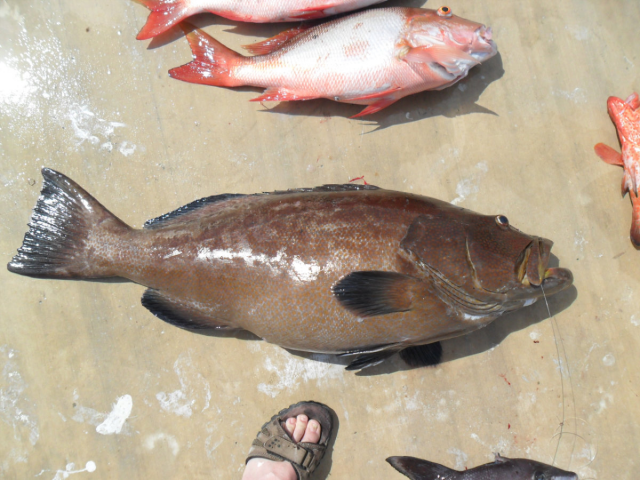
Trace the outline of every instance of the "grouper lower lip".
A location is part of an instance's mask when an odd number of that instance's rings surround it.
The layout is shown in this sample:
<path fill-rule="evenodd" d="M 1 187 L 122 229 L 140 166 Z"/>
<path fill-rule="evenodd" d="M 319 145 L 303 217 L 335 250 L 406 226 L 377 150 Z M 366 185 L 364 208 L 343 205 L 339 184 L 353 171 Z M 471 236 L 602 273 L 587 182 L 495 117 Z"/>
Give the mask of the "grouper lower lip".
<path fill-rule="evenodd" d="M 508 309 L 521 308 L 528 295 L 539 296 L 535 286 L 520 286 L 514 269 L 530 243 L 527 274 L 536 275 L 548 295 L 570 285 L 573 276 L 567 269 L 539 269 L 546 265 L 551 242 L 509 228 L 505 218 L 478 214 L 428 197 L 381 189 L 370 185 L 334 185 L 255 195 L 227 194 L 203 198 L 145 223 L 143 230 L 127 226 L 71 179 L 50 169 L 43 169 L 44 184 L 22 244 L 7 269 L 17 274 L 43 278 L 91 279 L 121 277 L 148 287 L 142 298 L 142 305 L 159 318 L 186 330 L 232 331 L 244 330 L 285 348 L 309 352 L 360 355 L 348 368 L 366 368 L 405 348 L 425 348 L 439 340 L 462 335 L 488 324 Z"/>
<path fill-rule="evenodd" d="M 564 268 L 555 267 L 547 269 L 544 274 L 544 279 L 541 285 L 546 295 L 552 295 L 567 288 L 573 284 L 573 275 L 571 271 Z"/>

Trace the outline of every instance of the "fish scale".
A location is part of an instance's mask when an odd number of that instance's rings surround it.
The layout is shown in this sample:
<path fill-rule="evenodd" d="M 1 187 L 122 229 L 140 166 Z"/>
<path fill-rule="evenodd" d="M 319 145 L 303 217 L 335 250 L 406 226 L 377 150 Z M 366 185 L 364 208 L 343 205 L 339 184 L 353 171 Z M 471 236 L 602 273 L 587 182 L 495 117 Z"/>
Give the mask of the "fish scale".
<path fill-rule="evenodd" d="M 407 17 L 406 12 L 392 8 L 371 10 L 330 22 L 317 29 L 305 32 L 296 38 L 296 42 L 286 46 L 271 55 L 252 57 L 247 64 L 238 66 L 235 71 L 235 76 L 248 84 L 266 86 L 283 84 L 302 93 L 314 93 L 320 96 L 356 96 L 362 93 L 390 88 L 391 84 L 403 85 L 419 81 L 418 75 L 405 63 L 396 61 L 397 44 L 400 32 L 405 28 Z M 349 55 L 348 46 L 359 42 L 366 42 L 366 47 L 355 55 Z"/>

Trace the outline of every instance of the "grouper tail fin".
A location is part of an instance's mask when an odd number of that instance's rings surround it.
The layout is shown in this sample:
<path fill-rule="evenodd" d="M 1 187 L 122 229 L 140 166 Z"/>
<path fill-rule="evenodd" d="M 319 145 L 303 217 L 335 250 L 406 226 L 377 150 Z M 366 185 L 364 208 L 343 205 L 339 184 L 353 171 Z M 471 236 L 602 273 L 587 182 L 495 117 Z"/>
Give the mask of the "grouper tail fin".
<path fill-rule="evenodd" d="M 441 479 L 454 480 L 459 478 L 460 472 L 456 471 L 435 463 L 413 457 L 405 456 L 393 456 L 385 460 L 398 471 L 412 480 L 436 480 Z"/>
<path fill-rule="evenodd" d="M 116 217 L 76 183 L 62 174 L 45 167 L 42 171 L 44 183 L 29 224 L 29 230 L 25 235 L 22 245 L 8 266 L 9 271 L 27 276 L 43 278 L 102 278 L 118 276 L 109 253 L 109 246 L 120 241 L 131 229 Z"/>

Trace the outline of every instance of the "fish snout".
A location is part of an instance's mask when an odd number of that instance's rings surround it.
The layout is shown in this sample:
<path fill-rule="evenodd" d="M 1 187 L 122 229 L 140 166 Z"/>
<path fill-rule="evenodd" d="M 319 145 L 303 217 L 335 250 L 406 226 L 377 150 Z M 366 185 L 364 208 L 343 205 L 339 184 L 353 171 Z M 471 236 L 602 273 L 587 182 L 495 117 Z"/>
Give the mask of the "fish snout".
<path fill-rule="evenodd" d="M 559 292 L 569 287 L 573 284 L 573 275 L 571 271 L 565 268 L 557 267 L 546 269 L 543 280 L 541 285 L 546 295 L 551 295 Z M 572 476 L 567 478 L 573 478 Z"/>
<path fill-rule="evenodd" d="M 482 24 L 475 32 L 471 45 L 471 50 L 470 54 L 479 61 L 482 62 L 496 55 L 497 51 L 497 46 L 492 39 L 493 36 L 491 27 L 487 27 Z"/>

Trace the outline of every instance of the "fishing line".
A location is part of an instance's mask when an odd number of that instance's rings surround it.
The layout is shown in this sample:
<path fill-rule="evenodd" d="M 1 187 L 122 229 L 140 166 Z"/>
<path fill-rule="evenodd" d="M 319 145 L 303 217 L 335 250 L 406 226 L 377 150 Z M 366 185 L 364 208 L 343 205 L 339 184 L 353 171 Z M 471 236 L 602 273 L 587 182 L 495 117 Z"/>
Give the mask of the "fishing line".
<path fill-rule="evenodd" d="M 559 436 L 552 464 L 555 465 L 561 441 L 564 434 L 565 414 L 565 394 L 563 368 L 562 359 L 560 353 L 560 346 L 558 342 L 559 337 L 565 360 L 571 391 L 574 415 L 574 419 L 576 417 L 575 396 L 573 390 L 573 388 L 568 360 L 557 320 L 555 318 L 551 313 L 546 294 L 542 285 L 540 285 L 542 291 L 549 317 L 551 318 L 553 332 L 560 372 L 562 401 L 562 421 L 560 425 L 560 431 L 555 435 Z M 572 453 L 575 448 L 576 439 L 578 435 L 574 432 L 574 442 L 572 448 Z M 569 467 L 571 462 L 571 458 L 570 456 Z M 576 431 L 577 429 L 577 422 L 576 424 Z"/>

